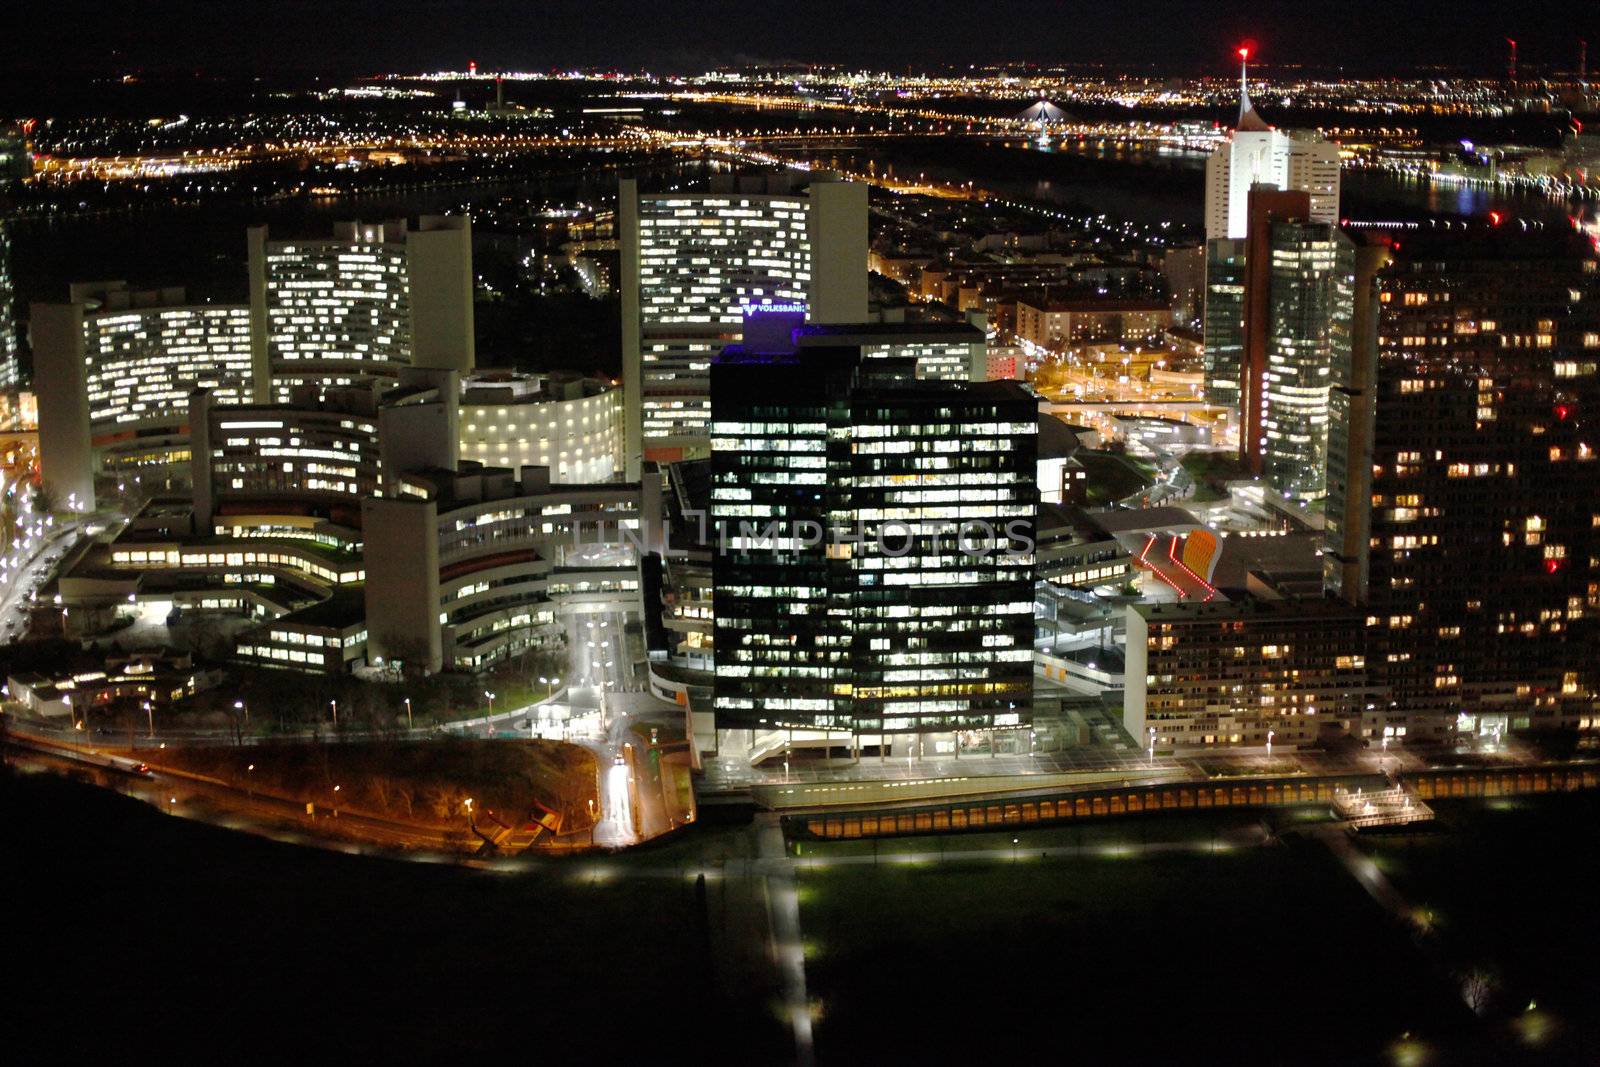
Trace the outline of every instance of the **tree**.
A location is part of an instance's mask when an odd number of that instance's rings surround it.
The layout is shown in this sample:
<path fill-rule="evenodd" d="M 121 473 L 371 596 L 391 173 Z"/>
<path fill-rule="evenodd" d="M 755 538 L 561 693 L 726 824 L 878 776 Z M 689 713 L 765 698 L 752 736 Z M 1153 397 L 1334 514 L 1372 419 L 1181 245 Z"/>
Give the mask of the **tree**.
<path fill-rule="evenodd" d="M 31 492 L 31 506 L 35 513 L 42 515 L 49 515 L 55 513 L 59 507 L 59 498 L 54 488 L 41 481 L 33 485 Z"/>
<path fill-rule="evenodd" d="M 399 662 L 401 679 L 405 681 L 417 682 L 427 677 L 429 656 L 431 651 L 426 642 L 420 639 L 408 639 L 403 638 L 388 641 L 391 663 Z"/>
<path fill-rule="evenodd" d="M 1492 971 L 1482 966 L 1473 966 L 1460 975 L 1461 992 L 1463 1000 L 1475 1014 L 1482 1015 L 1487 1011 L 1498 985 L 1498 981 Z"/>

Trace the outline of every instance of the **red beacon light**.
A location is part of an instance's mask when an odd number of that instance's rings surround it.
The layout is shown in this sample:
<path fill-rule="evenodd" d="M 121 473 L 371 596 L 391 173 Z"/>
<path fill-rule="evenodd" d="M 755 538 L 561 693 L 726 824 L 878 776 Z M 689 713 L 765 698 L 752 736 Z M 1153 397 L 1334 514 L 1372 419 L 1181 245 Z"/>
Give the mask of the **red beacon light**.
<path fill-rule="evenodd" d="M 1554 413 L 1560 421 L 1565 421 L 1570 415 L 1572 411 L 1571 406 L 1564 404 L 1555 405 Z"/>
<path fill-rule="evenodd" d="M 1500 226 L 1503 220 L 1503 216 L 1501 212 L 1497 211 L 1490 211 L 1488 217 L 1491 224 L 1496 227 Z"/>
<path fill-rule="evenodd" d="M 1236 51 L 1242 61 L 1248 61 L 1252 51 L 1252 47 L 1248 44 L 1240 46 Z"/>
<path fill-rule="evenodd" d="M 1544 566 L 1547 573 L 1553 575 L 1559 571 L 1561 566 L 1561 561 L 1557 559 L 1548 559 L 1544 561 Z"/>

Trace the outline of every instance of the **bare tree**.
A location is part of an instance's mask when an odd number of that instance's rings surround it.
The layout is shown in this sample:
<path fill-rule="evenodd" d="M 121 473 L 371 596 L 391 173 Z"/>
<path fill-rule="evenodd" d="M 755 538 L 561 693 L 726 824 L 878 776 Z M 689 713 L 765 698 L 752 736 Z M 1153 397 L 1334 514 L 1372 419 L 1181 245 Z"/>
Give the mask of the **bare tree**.
<path fill-rule="evenodd" d="M 1482 1015 L 1488 1010 L 1491 1001 L 1498 987 L 1498 982 L 1492 971 L 1482 966 L 1474 966 L 1461 973 L 1459 977 L 1463 1001 L 1475 1014 Z"/>

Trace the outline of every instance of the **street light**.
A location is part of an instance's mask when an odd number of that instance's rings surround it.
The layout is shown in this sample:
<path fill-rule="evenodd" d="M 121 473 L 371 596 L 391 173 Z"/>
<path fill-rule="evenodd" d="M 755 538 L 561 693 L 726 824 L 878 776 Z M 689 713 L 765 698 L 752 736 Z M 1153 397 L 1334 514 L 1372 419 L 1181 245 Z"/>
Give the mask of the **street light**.
<path fill-rule="evenodd" d="M 143 702 L 143 707 L 147 714 L 149 733 L 150 738 L 154 738 L 153 714 L 153 708 L 151 702 L 147 700 Z"/>
<path fill-rule="evenodd" d="M 333 788 L 334 799 L 333 810 L 333 816 L 338 818 L 338 805 L 339 799 L 338 795 L 340 792 L 342 787 L 337 784 Z"/>
<path fill-rule="evenodd" d="M 496 694 L 485 689 L 484 694 L 488 701 L 489 715 L 492 718 L 494 714 L 494 701 Z"/>
<path fill-rule="evenodd" d="M 410 697 L 406 697 L 403 701 L 406 707 L 408 723 L 408 730 L 413 728 L 412 702 Z"/>
<path fill-rule="evenodd" d="M 1271 758 L 1273 741 L 1275 737 L 1275 731 L 1269 730 L 1267 735 L 1266 746 L 1266 755 L 1269 761 Z"/>
<path fill-rule="evenodd" d="M 332 721 L 335 728 L 337 728 L 338 723 L 337 708 L 337 700 L 335 699 L 330 700 L 330 704 L 332 711 Z"/>
<path fill-rule="evenodd" d="M 1154 726 L 1148 728 L 1149 744 L 1149 758 L 1152 765 L 1154 760 L 1154 750 L 1157 732 Z"/>

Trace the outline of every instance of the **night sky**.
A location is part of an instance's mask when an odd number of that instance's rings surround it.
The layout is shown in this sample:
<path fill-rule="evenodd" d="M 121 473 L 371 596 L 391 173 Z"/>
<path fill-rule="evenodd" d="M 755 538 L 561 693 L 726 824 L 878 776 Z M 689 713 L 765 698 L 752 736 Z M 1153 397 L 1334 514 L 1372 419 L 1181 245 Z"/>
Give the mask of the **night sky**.
<path fill-rule="evenodd" d="M 11 0 L 0 20 L 0 54 L 9 73 L 74 75 L 189 69 L 208 73 L 349 74 L 458 68 L 474 57 L 485 70 L 591 66 L 694 72 L 715 64 L 757 61 L 835 62 L 881 69 L 1022 60 L 1049 63 L 1088 61 L 1184 74 L 1226 63 L 1234 42 L 1251 37 L 1267 64 L 1304 64 L 1366 73 L 1403 72 L 1433 64 L 1492 74 L 1503 70 L 1504 36 L 1519 38 L 1524 68 L 1576 66 L 1577 37 L 1591 37 L 1600 67 L 1600 4 L 1575 0 L 1167 0 L 1163 2 L 980 0 L 796 0 L 785 2 L 695 0 Z"/>

